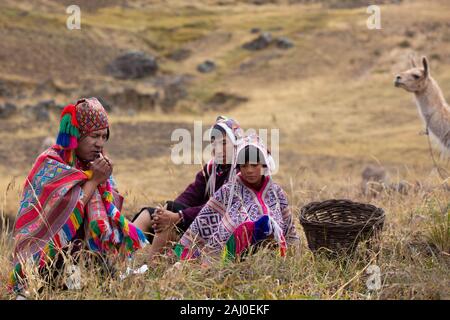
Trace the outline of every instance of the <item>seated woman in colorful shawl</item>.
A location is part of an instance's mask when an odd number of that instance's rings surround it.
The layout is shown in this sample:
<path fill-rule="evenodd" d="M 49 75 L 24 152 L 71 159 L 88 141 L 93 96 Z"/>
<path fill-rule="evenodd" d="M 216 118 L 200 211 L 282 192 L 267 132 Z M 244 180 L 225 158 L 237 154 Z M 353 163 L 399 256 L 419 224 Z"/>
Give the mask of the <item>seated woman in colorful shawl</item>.
<path fill-rule="evenodd" d="M 233 178 L 215 193 L 207 203 L 185 233 L 175 248 L 176 255 L 182 260 L 200 257 L 207 260 L 212 257 L 218 257 L 221 253 L 223 258 L 232 259 L 238 257 L 250 247 L 264 240 L 271 239 L 278 245 L 281 255 L 285 255 L 288 246 L 297 247 L 299 240 L 289 207 L 286 194 L 281 187 L 272 180 L 270 173 L 274 166 L 274 161 L 256 134 L 245 138 L 243 143 L 239 146 L 236 159 L 235 158 L 232 170 L 238 174 L 233 174 Z"/>
<path fill-rule="evenodd" d="M 232 159 L 234 158 L 237 148 L 243 137 L 243 132 L 237 121 L 223 116 L 219 116 L 210 131 L 210 139 L 212 147 L 212 158 L 197 174 L 194 181 L 173 201 L 167 201 L 165 208 L 158 207 L 156 208 L 147 207 L 142 209 L 133 219 L 133 223 L 146 233 L 148 240 L 152 243 L 149 253 L 149 261 L 156 254 L 160 253 L 168 245 L 169 241 L 176 241 L 180 234 L 184 233 L 207 202 L 212 194 L 228 181 L 231 170 Z"/>
<path fill-rule="evenodd" d="M 30 261 L 38 264 L 40 272 L 61 252 L 65 252 L 77 242 L 78 250 L 84 245 L 88 249 L 102 254 L 121 252 L 130 253 L 144 246 L 147 242 L 145 235 L 124 217 L 121 213 L 123 199 L 116 189 L 112 176 L 113 164 L 104 153 L 104 147 L 109 137 L 110 130 L 106 111 L 96 98 L 78 100 L 77 105 L 67 105 L 62 112 L 57 144 L 44 151 L 36 160 L 26 180 L 14 231 L 15 242 L 14 257 L 14 269 L 11 275 L 11 288 L 19 292 L 26 284 L 23 263 Z"/>

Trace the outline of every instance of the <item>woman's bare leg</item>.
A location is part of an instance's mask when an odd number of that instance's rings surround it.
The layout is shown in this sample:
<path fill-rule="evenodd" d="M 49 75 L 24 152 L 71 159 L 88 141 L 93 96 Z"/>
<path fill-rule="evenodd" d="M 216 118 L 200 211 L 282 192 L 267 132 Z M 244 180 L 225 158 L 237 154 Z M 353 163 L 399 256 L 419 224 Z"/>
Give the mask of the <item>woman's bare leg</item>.
<path fill-rule="evenodd" d="M 146 209 L 142 211 L 133 223 L 135 226 L 144 232 L 148 233 L 150 231 L 152 223 L 150 212 Z"/>
<path fill-rule="evenodd" d="M 165 230 L 159 233 L 155 233 L 153 239 L 152 243 L 149 247 L 148 252 L 148 259 L 149 263 L 153 263 L 156 255 L 162 252 L 164 248 L 166 248 L 169 242 L 175 240 L 176 236 L 175 232 L 174 227 L 170 227 Z M 146 233 L 150 232 L 153 221 L 152 220 L 149 212 L 146 208 L 139 215 L 133 223 L 136 227 L 140 229 Z"/>
<path fill-rule="evenodd" d="M 149 263 L 155 262 L 154 261 L 156 256 L 160 253 L 166 248 L 170 241 L 174 241 L 176 237 L 174 227 L 170 227 L 165 230 L 159 233 L 156 233 L 153 239 L 153 241 L 148 253 L 148 259 Z"/>

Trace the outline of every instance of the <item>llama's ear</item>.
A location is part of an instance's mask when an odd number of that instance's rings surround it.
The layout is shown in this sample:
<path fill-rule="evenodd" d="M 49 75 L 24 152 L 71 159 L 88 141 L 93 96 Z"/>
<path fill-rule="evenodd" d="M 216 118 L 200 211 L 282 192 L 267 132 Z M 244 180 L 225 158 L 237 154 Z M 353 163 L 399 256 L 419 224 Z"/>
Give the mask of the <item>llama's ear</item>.
<path fill-rule="evenodd" d="M 424 57 L 422 57 L 422 61 L 424 70 L 424 73 L 425 77 L 428 77 L 430 73 L 429 70 L 429 64 L 427 59 L 424 55 Z"/>
<path fill-rule="evenodd" d="M 410 63 L 412 68 L 416 68 L 417 67 L 414 56 L 415 55 L 411 54 L 409 55 Z"/>

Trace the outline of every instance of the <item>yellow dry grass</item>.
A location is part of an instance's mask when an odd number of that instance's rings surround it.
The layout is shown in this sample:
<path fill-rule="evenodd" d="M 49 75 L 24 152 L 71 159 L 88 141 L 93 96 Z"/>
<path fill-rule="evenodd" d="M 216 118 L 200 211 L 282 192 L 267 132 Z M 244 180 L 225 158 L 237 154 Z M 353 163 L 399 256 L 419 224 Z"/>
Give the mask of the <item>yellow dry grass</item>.
<path fill-rule="evenodd" d="M 326 10 L 317 5 L 278 5 L 256 6 L 241 3 L 230 6 L 218 6 L 212 1 L 139 2 L 146 5 L 142 8 L 106 7 L 84 15 L 86 33 L 70 34 L 58 27 L 65 19 L 52 1 L 44 1 L 48 6 L 27 16 L 18 15 L 24 8 L 12 2 L 5 2 L 9 9 L 0 11 L 0 25 L 4 28 L 37 30 L 39 21 L 46 20 L 42 28 L 63 43 L 73 38 L 111 45 L 112 50 L 141 47 L 162 55 L 182 46 L 193 51 L 191 57 L 181 63 L 163 59 L 162 70 L 172 73 L 188 73 L 196 75 L 186 101 L 180 102 L 173 113 L 143 112 L 133 117 L 125 112 L 110 115 L 112 126 L 183 123 L 186 128 L 193 128 L 193 121 L 202 121 L 205 126 L 211 124 L 220 111 L 202 111 L 200 106 L 218 90 L 248 97 L 249 101 L 224 113 L 237 119 L 244 128 L 280 129 L 280 171 L 274 178 L 287 190 L 297 224 L 300 207 L 311 201 L 338 197 L 370 202 L 385 209 L 386 218 L 381 251 L 377 254 L 362 249 L 351 263 L 335 262 L 311 255 L 303 238 L 302 251 L 284 260 L 260 252 L 241 264 L 215 265 L 206 272 L 194 264 L 187 264 L 175 272 L 169 272 L 170 262 L 164 260 L 159 267 L 147 274 L 123 281 L 109 279 L 102 282 L 96 273 L 86 273 L 86 288 L 76 292 L 46 291 L 42 294 L 31 291 L 31 297 L 49 299 L 123 299 L 217 298 L 312 299 L 450 299 L 448 195 L 435 171 L 429 155 L 426 137 L 418 134 L 422 127 L 411 95 L 393 87 L 393 74 L 407 67 L 407 57 L 410 52 L 432 56 L 431 72 L 442 88 L 446 97 L 450 98 L 450 39 L 447 13 L 450 6 L 446 1 L 407 1 L 399 5 L 382 6 L 382 30 L 368 30 L 365 26 L 367 16 L 364 9 Z M 175 197 L 194 177 L 200 165 L 176 166 L 170 160 L 170 131 L 166 138 L 167 154 L 152 155 L 152 131 L 146 132 L 148 138 L 128 136 L 113 137 L 120 144 L 137 144 L 149 157 L 136 160 L 132 154 L 115 159 L 115 176 L 126 199 L 124 211 L 129 217 L 142 206 L 153 205 Z M 22 157 L 20 144 L 34 137 L 56 134 L 56 116 L 49 124 L 12 130 L 0 130 L 0 143 L 11 142 L 11 156 L 20 159 L 15 166 L 0 165 L 0 214 L 14 215 L 17 210 L 21 186 L 32 160 Z M 373 200 L 362 196 L 359 191 L 361 170 L 370 162 L 388 167 L 393 182 L 405 180 L 412 184 L 421 183 L 407 195 L 383 193 Z M 294 48 L 284 51 L 272 48 L 252 53 L 242 50 L 241 45 L 255 36 L 248 31 L 254 27 L 272 31 L 274 36 L 288 36 L 296 43 Z M 11 248 L 10 234 L 3 231 L 0 243 L 1 282 L 8 277 Z M 365 270 L 368 264 L 378 264 L 382 273 L 382 289 L 370 292 L 365 285 L 367 277 Z M 0 79 L 38 81 L 32 73 L 12 72 L 7 61 L 0 62 Z M 79 78 L 114 82 L 100 73 L 98 68 L 79 70 L 75 60 L 71 60 Z M 216 60 L 218 70 L 210 74 L 196 74 L 196 65 L 206 59 Z M 9 121 L 18 127 L 27 120 L 17 117 Z M 54 70 L 55 80 L 64 83 L 60 70 Z M 0 298 L 7 299 L 14 297 L 1 288 Z M 23 53 L 28 63 L 37 64 L 28 53 Z M 415 32 L 413 37 L 404 35 L 407 30 Z M 57 96 L 62 102 L 72 97 Z M 250 65 L 247 70 L 239 67 L 246 63 Z"/>

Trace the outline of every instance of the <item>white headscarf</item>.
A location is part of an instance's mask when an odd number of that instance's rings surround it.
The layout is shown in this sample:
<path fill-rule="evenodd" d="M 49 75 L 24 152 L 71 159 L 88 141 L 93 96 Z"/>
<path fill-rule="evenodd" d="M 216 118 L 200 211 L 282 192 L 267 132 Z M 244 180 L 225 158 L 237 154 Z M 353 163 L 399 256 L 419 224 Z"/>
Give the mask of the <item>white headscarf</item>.
<path fill-rule="evenodd" d="M 246 147 L 252 146 L 259 150 L 263 157 L 264 164 L 265 164 L 264 171 L 263 175 L 271 178 L 272 173 L 275 169 L 275 162 L 269 151 L 264 144 L 258 135 L 254 134 L 250 134 L 242 139 L 238 146 L 235 154 L 234 155 L 229 181 L 233 185 L 230 189 L 230 194 L 227 206 L 227 211 L 230 208 L 234 192 L 236 181 L 238 167 L 239 163 L 238 162 L 239 156 L 241 152 L 245 152 Z"/>
<path fill-rule="evenodd" d="M 210 138 L 211 142 L 213 138 L 213 132 L 218 126 L 222 129 L 233 144 L 233 154 L 231 155 L 231 159 L 234 160 L 236 155 L 237 147 L 241 144 L 243 137 L 243 131 L 239 124 L 236 120 L 222 116 L 218 116 L 215 123 L 211 128 Z M 214 156 L 207 165 L 206 170 L 209 175 L 206 188 L 205 193 L 211 196 L 214 194 L 216 185 L 217 164 L 217 160 Z M 209 168 L 212 170 L 209 173 Z M 231 175 L 231 169 L 230 172 Z"/>

